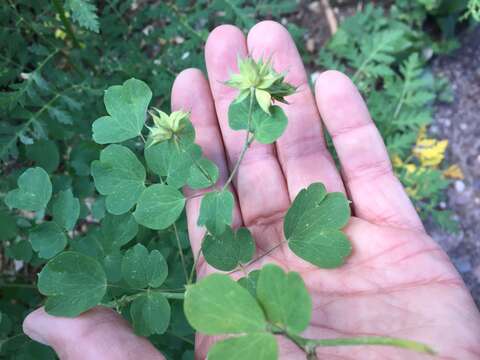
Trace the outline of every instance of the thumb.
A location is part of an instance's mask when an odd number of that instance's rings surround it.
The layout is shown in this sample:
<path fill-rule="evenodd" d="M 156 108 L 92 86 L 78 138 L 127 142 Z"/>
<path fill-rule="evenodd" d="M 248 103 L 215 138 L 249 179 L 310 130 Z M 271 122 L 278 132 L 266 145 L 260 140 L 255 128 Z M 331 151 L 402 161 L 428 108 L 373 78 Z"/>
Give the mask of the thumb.
<path fill-rule="evenodd" d="M 106 360 L 112 359 L 119 360 L 137 359 L 154 360 L 164 360 L 164 358 L 147 339 L 135 335 L 127 322 L 118 314 L 112 310 L 102 307 L 97 307 L 86 312 L 75 318 L 54 317 L 46 313 L 43 307 L 29 314 L 24 321 L 23 328 L 25 334 L 34 340 L 52 347 L 61 360 L 101 359 Z"/>

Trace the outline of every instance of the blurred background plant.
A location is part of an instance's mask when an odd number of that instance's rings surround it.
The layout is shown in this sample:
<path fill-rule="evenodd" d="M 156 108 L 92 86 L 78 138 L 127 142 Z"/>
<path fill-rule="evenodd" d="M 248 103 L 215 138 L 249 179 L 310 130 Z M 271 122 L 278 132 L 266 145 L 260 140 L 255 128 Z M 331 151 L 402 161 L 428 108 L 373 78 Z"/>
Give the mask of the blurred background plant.
<path fill-rule="evenodd" d="M 433 75 L 428 64 L 434 56 L 450 52 L 459 46 L 458 35 L 480 20 L 480 0 L 457 1 L 437 0 L 355 2 L 341 1 L 345 14 L 335 14 L 331 8 L 336 2 L 216 0 L 187 1 L 123 0 L 4 0 L 0 6 L 0 88 L 0 199 L 17 186 L 18 177 L 30 166 L 41 167 L 48 173 L 53 184 L 54 199 L 61 191 L 70 189 L 81 205 L 79 219 L 67 234 L 68 242 L 65 246 L 95 257 L 104 256 L 99 233 L 113 220 L 105 211 L 104 198 L 96 193 L 90 173 L 90 162 L 98 158 L 101 148 L 91 140 L 91 122 L 104 113 L 102 95 L 107 87 L 135 77 L 147 82 L 155 97 L 152 105 L 169 112 L 169 92 L 176 74 L 189 66 L 204 69 L 203 46 L 210 30 L 221 23 L 233 23 L 246 30 L 262 19 L 273 19 L 281 22 L 290 30 L 310 70 L 337 68 L 349 74 L 361 90 L 391 154 L 395 170 L 422 216 L 451 231 L 457 230 L 450 211 L 440 206 L 451 179 L 460 179 L 464 176 L 459 166 L 444 162 L 448 141 L 432 137 L 427 130 L 432 120 L 434 103 L 451 101 L 453 95 L 446 80 Z M 31 233 L 35 226 L 52 219 L 52 204 L 37 212 L 11 210 L 0 200 L 0 359 L 50 359 L 55 357 L 49 348 L 30 341 L 22 334 L 21 323 L 26 314 L 43 302 L 36 289 L 36 274 L 46 261 L 32 248 Z M 165 334 L 151 336 L 152 341 L 171 359 L 193 359 L 193 334 L 179 306 L 173 308 L 172 322 Z M 171 230 L 155 232 L 140 227 L 135 237 L 122 250 L 139 243 L 162 252 L 171 270 L 167 283 L 173 288 L 183 285 L 176 238 Z M 306 36 L 311 29 L 295 16 L 301 9 L 323 6 L 326 17 L 314 19 L 329 24 L 332 36 L 320 50 L 313 49 Z M 189 248 L 185 222 L 178 229 L 187 264 L 191 267 L 193 258 Z M 338 26 L 336 18 L 345 18 Z"/>

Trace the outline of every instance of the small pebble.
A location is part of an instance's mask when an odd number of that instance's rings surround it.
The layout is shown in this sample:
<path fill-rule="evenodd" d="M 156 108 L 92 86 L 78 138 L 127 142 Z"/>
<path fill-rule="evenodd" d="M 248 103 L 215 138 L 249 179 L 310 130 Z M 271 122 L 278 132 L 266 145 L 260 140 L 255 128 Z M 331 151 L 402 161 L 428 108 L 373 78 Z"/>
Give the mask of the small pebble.
<path fill-rule="evenodd" d="M 456 180 L 458 181 L 455 181 L 455 190 L 460 193 L 461 193 L 465 190 L 465 186 L 466 187 L 464 182 L 460 180 Z"/>

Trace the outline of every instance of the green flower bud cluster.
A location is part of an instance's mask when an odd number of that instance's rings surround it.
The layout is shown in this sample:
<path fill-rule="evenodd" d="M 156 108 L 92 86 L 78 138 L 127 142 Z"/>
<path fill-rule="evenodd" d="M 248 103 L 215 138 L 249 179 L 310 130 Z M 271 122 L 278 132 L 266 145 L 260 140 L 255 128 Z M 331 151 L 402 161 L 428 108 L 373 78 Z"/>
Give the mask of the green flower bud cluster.
<path fill-rule="evenodd" d="M 149 111 L 149 113 L 152 117 L 154 123 L 154 127 L 149 127 L 150 133 L 150 137 L 151 141 L 150 146 L 165 141 L 172 139 L 174 135 L 180 133 L 186 125 L 186 121 L 183 120 L 188 119 L 189 113 L 181 111 L 177 111 L 173 112 L 169 115 L 162 111 L 158 109 L 154 108 L 154 111 Z"/>
<path fill-rule="evenodd" d="M 286 104 L 285 97 L 291 95 L 296 91 L 295 87 L 290 84 L 284 82 L 285 74 L 277 73 L 273 68 L 270 60 L 264 61 L 261 59 L 257 62 L 251 58 L 238 59 L 239 73 L 233 74 L 230 79 L 226 82 L 227 85 L 240 90 L 239 94 L 236 101 L 241 102 L 252 93 L 255 97 L 259 105 L 266 113 L 270 114 L 270 107 L 273 101 L 278 101 Z"/>

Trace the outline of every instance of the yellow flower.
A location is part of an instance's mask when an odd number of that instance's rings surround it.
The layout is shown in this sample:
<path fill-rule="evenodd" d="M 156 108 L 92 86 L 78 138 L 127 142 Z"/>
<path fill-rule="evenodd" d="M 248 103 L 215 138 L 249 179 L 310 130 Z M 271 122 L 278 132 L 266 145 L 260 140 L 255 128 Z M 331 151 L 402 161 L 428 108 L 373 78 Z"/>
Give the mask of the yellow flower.
<path fill-rule="evenodd" d="M 151 111 L 149 112 L 152 117 L 154 123 L 154 127 L 149 127 L 150 133 L 150 137 L 152 141 L 149 146 L 171 139 L 175 134 L 180 132 L 184 128 L 185 124 L 183 120 L 187 118 L 189 114 L 185 112 L 181 111 L 175 111 L 169 115 L 162 111 L 158 109 L 154 108 L 155 113 Z"/>
<path fill-rule="evenodd" d="M 464 179 L 464 175 L 462 169 L 456 164 L 450 166 L 445 170 L 443 172 L 444 177 L 451 179 Z"/>
<path fill-rule="evenodd" d="M 418 158 L 422 166 L 436 168 L 443 161 L 445 154 L 446 149 L 448 145 L 448 140 L 438 140 L 424 137 L 424 138 L 419 137 L 415 146 L 413 150 L 414 155 Z"/>

